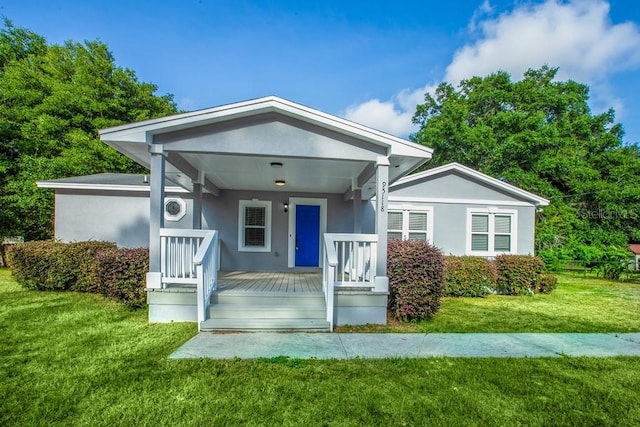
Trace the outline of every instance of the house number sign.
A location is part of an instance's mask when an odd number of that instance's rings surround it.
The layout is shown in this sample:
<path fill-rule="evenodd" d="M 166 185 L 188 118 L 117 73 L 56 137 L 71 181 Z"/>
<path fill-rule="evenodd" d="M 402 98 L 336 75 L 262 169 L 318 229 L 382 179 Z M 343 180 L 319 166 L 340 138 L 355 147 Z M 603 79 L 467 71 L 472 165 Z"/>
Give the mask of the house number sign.
<path fill-rule="evenodd" d="M 385 205 L 387 188 L 387 182 L 385 181 L 383 181 L 381 185 L 381 190 L 380 211 L 383 212 L 385 211 Z"/>

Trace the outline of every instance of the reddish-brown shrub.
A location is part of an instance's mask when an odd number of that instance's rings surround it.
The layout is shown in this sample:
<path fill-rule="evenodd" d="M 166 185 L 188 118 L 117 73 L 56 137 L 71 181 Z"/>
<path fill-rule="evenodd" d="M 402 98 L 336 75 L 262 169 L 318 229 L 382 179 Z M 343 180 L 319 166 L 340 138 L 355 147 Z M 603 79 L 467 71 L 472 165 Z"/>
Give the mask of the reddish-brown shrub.
<path fill-rule="evenodd" d="M 119 300 L 131 307 L 135 308 L 144 306 L 146 302 L 145 280 L 149 265 L 149 252 L 147 248 L 139 248 L 137 249 L 109 249 L 98 252 L 95 258 L 93 274 L 96 280 L 98 292 L 108 297 Z"/>
<path fill-rule="evenodd" d="M 115 248 L 114 243 L 94 241 L 71 243 L 67 244 L 54 241 L 33 241 L 15 245 L 9 253 L 12 273 L 18 283 L 27 289 L 48 290 L 68 290 L 91 291 L 91 287 L 94 282 L 91 274 L 94 256 L 98 251 L 108 248 Z"/>
<path fill-rule="evenodd" d="M 12 273 L 18 283 L 27 289 L 44 290 L 69 290 L 100 293 L 105 296 L 119 300 L 131 307 L 141 307 L 146 303 L 145 280 L 149 264 L 148 249 L 119 249 L 111 242 L 80 242 L 67 244 L 54 241 L 35 241 L 16 245 L 10 252 Z"/>
<path fill-rule="evenodd" d="M 413 241 L 391 240 L 388 246 L 388 260 L 387 265 L 389 281 L 389 308 L 395 317 L 402 320 L 410 320 L 427 319 L 433 316 L 439 308 L 444 286 L 444 256 L 439 249 L 423 241 Z"/>

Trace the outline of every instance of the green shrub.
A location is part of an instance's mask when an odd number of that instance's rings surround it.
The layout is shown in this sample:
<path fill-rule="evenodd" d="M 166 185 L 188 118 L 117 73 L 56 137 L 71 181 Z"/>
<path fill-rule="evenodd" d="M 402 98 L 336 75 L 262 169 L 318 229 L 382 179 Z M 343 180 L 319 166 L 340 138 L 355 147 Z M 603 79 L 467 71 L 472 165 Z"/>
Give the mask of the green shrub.
<path fill-rule="evenodd" d="M 10 252 L 12 272 L 17 282 L 27 289 L 46 290 L 67 290 L 90 291 L 95 282 L 92 273 L 93 259 L 98 251 L 109 248 L 115 248 L 114 243 L 94 241 L 71 243 L 67 244 L 55 241 L 33 241 L 17 244 Z"/>
<path fill-rule="evenodd" d="M 440 306 L 440 302 L 444 288 L 444 256 L 440 250 L 424 241 L 411 241 L 393 240 L 389 242 L 388 250 L 389 304 L 389 308 L 396 319 L 409 320 L 428 319 L 436 313 Z"/>
<path fill-rule="evenodd" d="M 615 246 L 605 247 L 602 264 L 602 269 L 604 278 L 612 280 L 619 280 L 621 275 L 628 269 L 629 261 L 632 257 L 632 254 L 627 247 L 623 248 Z"/>
<path fill-rule="evenodd" d="M 542 293 L 547 294 L 552 292 L 556 288 L 558 279 L 555 275 L 543 273 L 539 275 L 536 279 L 536 287 L 535 291 L 538 293 Z"/>
<path fill-rule="evenodd" d="M 528 255 L 500 255 L 495 258 L 495 262 L 498 276 L 497 283 L 497 287 L 498 293 L 508 295 L 532 295 L 536 289 L 536 281 L 538 276 L 543 272 L 544 264 L 541 258 Z"/>
<path fill-rule="evenodd" d="M 445 279 L 444 296 L 482 297 L 494 292 L 497 282 L 497 273 L 495 265 L 490 261 L 484 258 L 469 256 L 447 256 L 445 259 Z"/>
<path fill-rule="evenodd" d="M 136 249 L 109 249 L 98 252 L 95 259 L 93 276 L 98 284 L 97 291 L 107 297 L 116 299 L 121 301 L 129 307 L 136 308 L 144 306 L 146 302 L 146 276 L 149 266 L 149 250 L 144 248 Z"/>
<path fill-rule="evenodd" d="M 558 272 L 563 270 L 565 263 L 568 259 L 562 251 L 558 250 L 540 250 L 536 251 L 537 255 L 542 258 L 545 265 L 545 269 L 548 271 L 553 271 Z"/>

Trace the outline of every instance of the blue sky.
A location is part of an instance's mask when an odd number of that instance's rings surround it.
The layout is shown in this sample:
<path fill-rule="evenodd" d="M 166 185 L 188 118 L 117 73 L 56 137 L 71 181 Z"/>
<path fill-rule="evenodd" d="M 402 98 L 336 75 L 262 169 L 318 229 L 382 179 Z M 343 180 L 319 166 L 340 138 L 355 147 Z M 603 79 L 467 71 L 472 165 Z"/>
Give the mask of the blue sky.
<path fill-rule="evenodd" d="M 158 84 L 160 94 L 172 93 L 181 109 L 192 110 L 269 95 L 276 95 L 404 137 L 415 130 L 410 120 L 417 103 L 442 80 L 457 84 L 461 78 L 487 74 L 500 69 L 510 72 L 514 78 L 520 78 L 524 70 L 547 64 L 560 67 L 560 78 L 580 81 L 591 85 L 591 106 L 594 113 L 615 107 L 617 119 L 627 129 L 626 142 L 640 142 L 640 9 L 634 0 L 561 0 L 389 1 L 218 1 L 208 0 L 160 1 L 75 1 L 0 0 L 0 13 L 17 24 L 44 36 L 52 43 L 98 39 L 107 43 L 119 65 L 133 69 L 141 80 Z"/>

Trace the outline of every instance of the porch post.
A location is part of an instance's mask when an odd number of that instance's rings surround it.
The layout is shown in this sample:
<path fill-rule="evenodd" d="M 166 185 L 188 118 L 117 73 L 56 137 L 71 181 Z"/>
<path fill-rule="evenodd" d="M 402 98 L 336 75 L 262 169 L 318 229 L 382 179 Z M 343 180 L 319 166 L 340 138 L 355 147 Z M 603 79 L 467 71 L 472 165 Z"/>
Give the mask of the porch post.
<path fill-rule="evenodd" d="M 376 201 L 375 232 L 378 236 L 376 265 L 375 292 L 388 292 L 387 262 L 387 252 L 388 206 L 388 191 L 389 161 L 387 157 L 380 156 L 377 161 L 376 172 Z"/>
<path fill-rule="evenodd" d="M 151 156 L 150 163 L 151 174 L 150 177 L 150 210 L 149 233 L 149 271 L 147 275 L 147 288 L 162 288 L 161 275 L 161 250 L 160 229 L 164 227 L 164 203 L 165 185 L 164 181 L 165 173 L 165 156 L 163 150 L 163 146 L 158 144 L 150 144 L 149 151 Z"/>
<path fill-rule="evenodd" d="M 356 234 L 360 234 L 362 231 L 362 202 L 361 189 L 353 189 L 353 208 L 354 224 L 354 228 L 353 232 Z"/>
<path fill-rule="evenodd" d="M 193 229 L 198 230 L 202 228 L 201 226 L 202 206 L 202 183 L 193 181 L 193 218 L 192 226 L 193 224 Z"/>

